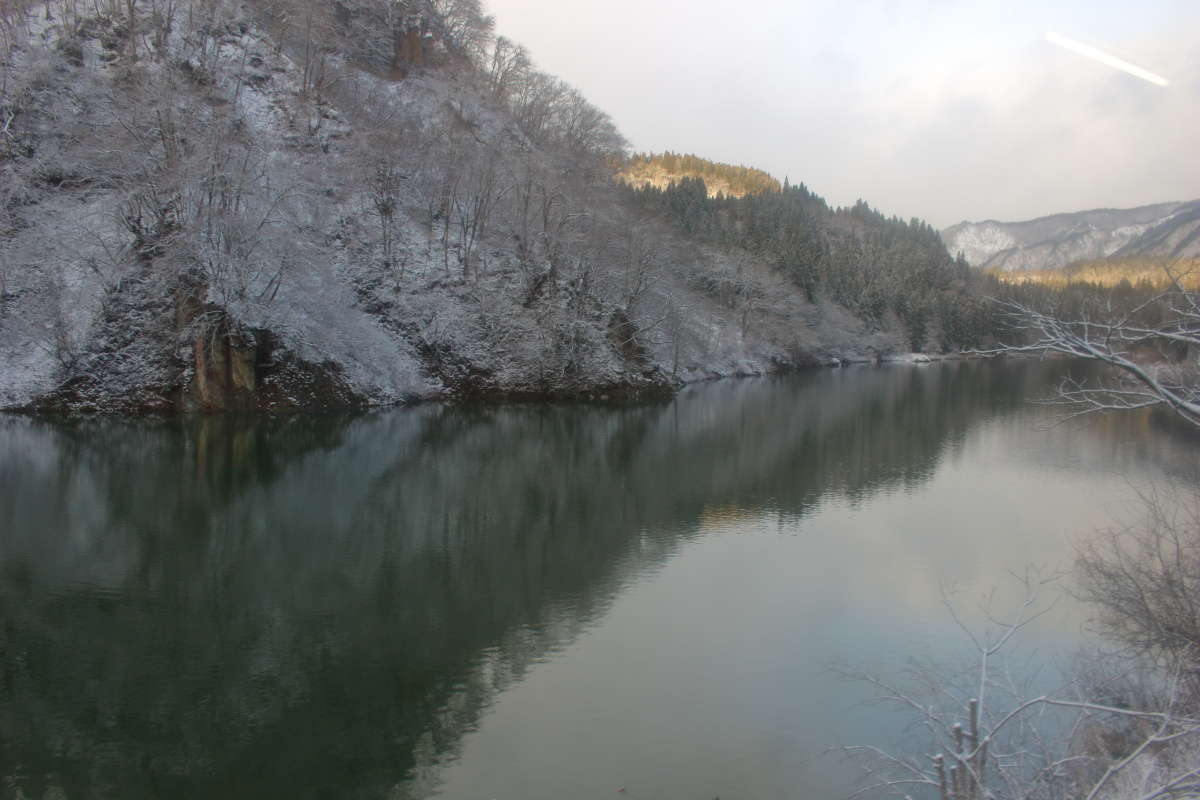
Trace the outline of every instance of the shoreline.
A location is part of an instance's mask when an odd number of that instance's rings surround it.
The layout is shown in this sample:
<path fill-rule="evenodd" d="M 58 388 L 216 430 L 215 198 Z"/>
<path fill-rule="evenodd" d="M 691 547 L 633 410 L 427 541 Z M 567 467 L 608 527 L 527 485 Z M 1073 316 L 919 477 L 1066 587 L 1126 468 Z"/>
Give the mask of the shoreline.
<path fill-rule="evenodd" d="M 500 406 L 512 404 L 546 404 L 550 405 L 652 403 L 671 399 L 688 386 L 734 379 L 757 378 L 826 369 L 840 369 L 852 367 L 919 366 L 949 362 L 1044 358 L 1040 353 L 985 353 L 964 351 L 948 353 L 896 353 L 869 358 L 835 357 L 823 362 L 795 365 L 783 365 L 776 369 L 747 372 L 718 373 L 660 383 L 603 385 L 586 389 L 508 390 L 450 390 L 434 396 L 419 396 L 383 403 L 363 403 L 317 407 L 243 408 L 206 409 L 200 408 L 65 408 L 46 405 L 43 398 L 22 406 L 0 408 L 2 414 L 39 419 L 69 420 L 105 418 L 136 419 L 176 419 L 239 416 L 272 418 L 372 412 L 408 408 L 437 403 L 476 406 Z"/>

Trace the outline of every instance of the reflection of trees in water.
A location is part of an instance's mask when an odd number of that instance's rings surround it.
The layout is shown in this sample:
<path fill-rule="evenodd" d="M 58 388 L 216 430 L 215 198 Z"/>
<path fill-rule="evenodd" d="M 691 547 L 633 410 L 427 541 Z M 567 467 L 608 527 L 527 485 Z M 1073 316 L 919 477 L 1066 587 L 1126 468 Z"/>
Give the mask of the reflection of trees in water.
<path fill-rule="evenodd" d="M 973 424 L 1014 409 L 1048 384 L 1053 369 L 1029 363 L 996 368 L 977 364 L 825 372 L 697 387 L 668 404 L 616 408 L 524 406 L 493 408 L 428 407 L 355 418 L 218 419 L 140 423 L 102 421 L 64 425 L 0 419 L 0 600 L 5 610 L 0 639 L 0 776 L 17 776 L 31 797 L 53 782 L 70 796 L 373 797 L 422 793 L 429 766 L 453 750 L 495 697 L 538 660 L 573 641 L 634 575 L 663 561 L 715 508 L 771 508 L 800 515 L 831 491 L 860 499 L 879 489 L 919 485 Z"/>

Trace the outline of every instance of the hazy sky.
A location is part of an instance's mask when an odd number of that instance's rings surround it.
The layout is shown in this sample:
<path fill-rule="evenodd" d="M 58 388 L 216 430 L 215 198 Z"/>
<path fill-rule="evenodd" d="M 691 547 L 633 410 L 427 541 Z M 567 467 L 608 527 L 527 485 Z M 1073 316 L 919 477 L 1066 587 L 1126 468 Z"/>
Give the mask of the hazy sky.
<path fill-rule="evenodd" d="M 721 161 L 752 165 L 805 184 L 837 206 L 861 197 L 888 214 L 922 217 L 940 227 L 965 219 L 1022 219 L 1055 212 L 1200 198 L 1200 0 L 742 0 L 486 0 L 500 32 L 528 46 L 540 67 L 574 84 L 613 118 L 637 150 L 692 152 Z M 1167 78 L 1171 85 L 1162 88 L 1055 46 L 1044 38 L 1051 31 L 1094 45 Z"/>

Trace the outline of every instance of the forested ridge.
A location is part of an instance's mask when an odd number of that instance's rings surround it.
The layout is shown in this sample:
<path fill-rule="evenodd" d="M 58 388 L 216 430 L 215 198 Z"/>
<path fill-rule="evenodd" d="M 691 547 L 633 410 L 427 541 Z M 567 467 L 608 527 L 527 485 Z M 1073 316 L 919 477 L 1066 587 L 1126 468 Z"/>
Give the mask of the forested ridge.
<path fill-rule="evenodd" d="M 698 178 L 704 180 L 710 196 L 724 195 L 734 197 L 767 192 L 778 192 L 783 187 L 778 180 L 765 171 L 752 167 L 720 163 L 691 154 L 678 154 L 668 151 L 661 154 L 636 153 L 618 163 L 618 180 L 637 188 L 648 186 L 664 189 L 671 184 L 686 178 Z"/>
<path fill-rule="evenodd" d="M 685 178 L 662 189 L 650 185 L 629 189 L 634 201 L 651 213 L 662 215 L 685 233 L 722 246 L 744 249 L 769 261 L 813 302 L 824 296 L 877 324 L 885 324 L 891 314 L 905 327 L 912 350 L 924 350 L 933 339 L 944 350 L 975 348 L 997 332 L 998 320 L 981 301 L 981 278 L 962 259 L 951 259 L 936 230 L 922 220 L 887 217 L 861 200 L 849 208 L 832 208 L 803 184 L 793 186 L 785 182 L 779 191 L 750 194 L 740 197 L 710 196 L 702 178 Z"/>

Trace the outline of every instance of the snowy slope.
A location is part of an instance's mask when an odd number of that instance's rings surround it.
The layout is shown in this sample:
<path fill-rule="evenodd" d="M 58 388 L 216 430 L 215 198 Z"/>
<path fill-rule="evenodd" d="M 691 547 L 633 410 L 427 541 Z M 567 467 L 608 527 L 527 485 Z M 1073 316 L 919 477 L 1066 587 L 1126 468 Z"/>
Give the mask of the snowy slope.
<path fill-rule="evenodd" d="M 1174 257 L 1200 254 L 1200 200 L 1187 203 L 1166 203 L 1125 210 L 1105 209 L 1055 215 L 1022 222 L 963 222 L 946 229 L 941 235 L 951 253 L 963 253 L 969 263 L 976 267 L 1009 270 L 1059 268 L 1075 262 L 1118 256 Z"/>
<path fill-rule="evenodd" d="M 118 20 L 97 16 L 70 20 L 32 6 L 2 60 L 0 168 L 0 408 L 126 411 L 317 408 L 387 404 L 454 394 L 567 396 L 673 390 L 680 382 L 806 364 L 872 359 L 899 349 L 899 334 L 869 327 L 840 308 L 809 303 L 770 266 L 746 256 L 697 248 L 661 223 L 634 219 L 598 167 L 537 148 L 469 73 L 451 67 L 414 69 L 402 79 L 374 74 L 323 51 L 317 76 L 296 42 L 275 40 L 253 4 L 201 4 L 210 19 L 181 18 L 157 50 L 143 38 L 132 61 Z M 735 274 L 763 300 L 737 309 L 699 290 L 704 275 Z M 389 217 L 379 211 L 380 176 L 391 176 Z M 630 266 L 634 236 L 652 254 Z M 544 229 L 526 231 L 535 217 Z"/>

